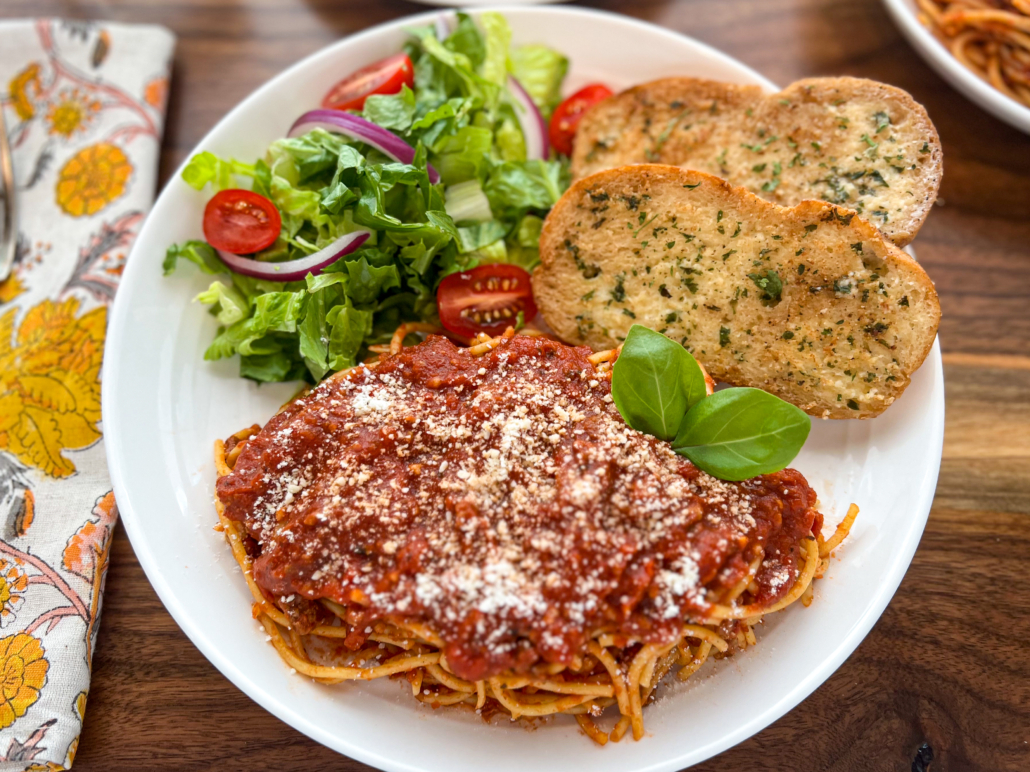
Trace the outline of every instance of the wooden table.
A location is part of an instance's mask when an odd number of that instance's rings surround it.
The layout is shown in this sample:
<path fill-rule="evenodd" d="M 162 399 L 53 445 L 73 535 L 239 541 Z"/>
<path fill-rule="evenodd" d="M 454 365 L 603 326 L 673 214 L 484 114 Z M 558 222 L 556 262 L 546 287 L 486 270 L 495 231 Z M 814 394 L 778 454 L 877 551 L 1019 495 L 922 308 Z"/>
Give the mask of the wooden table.
<path fill-rule="evenodd" d="M 945 360 L 947 411 L 944 457 L 934 507 L 919 550 L 894 600 L 866 640 L 827 683 L 789 714 L 750 740 L 696 768 L 700 770 L 915 770 L 913 758 L 924 741 L 934 749 L 933 770 L 1030 770 L 1030 492 L 1030 138 L 990 117 L 942 82 L 901 38 L 877 0 L 615 0 L 587 4 L 621 12 L 684 32 L 722 49 L 783 85 L 802 76 L 848 74 L 882 80 L 905 88 L 927 107 L 943 138 L 946 170 L 939 203 L 915 244 L 921 260 L 938 286 L 944 313 L 940 334 Z M 314 743 L 251 702 L 201 656 L 161 606 L 120 527 L 114 545 L 85 728 L 75 769 L 82 772 L 128 770 L 356 770 L 365 768 Z M 352 32 L 423 9 L 402 0 L 4 0 L 0 16 L 50 15 L 166 24 L 179 35 L 162 165 L 163 181 L 223 114 L 260 84 L 300 58 Z"/>

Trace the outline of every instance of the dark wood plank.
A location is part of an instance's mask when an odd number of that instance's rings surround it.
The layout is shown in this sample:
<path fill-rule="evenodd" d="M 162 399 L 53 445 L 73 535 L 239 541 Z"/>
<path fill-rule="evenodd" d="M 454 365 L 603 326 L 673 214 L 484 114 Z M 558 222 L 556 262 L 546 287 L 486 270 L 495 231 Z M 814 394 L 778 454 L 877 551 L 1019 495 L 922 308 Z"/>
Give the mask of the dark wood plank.
<path fill-rule="evenodd" d="M 814 770 L 905 770 L 923 741 L 934 747 L 933 772 L 1030 770 L 1030 540 L 1027 535 L 1030 511 L 1030 138 L 987 115 L 944 84 L 899 36 L 878 0 L 611 0 L 584 4 L 636 16 L 697 37 L 737 57 L 780 83 L 811 75 L 848 74 L 885 80 L 908 90 L 927 107 L 943 138 L 946 171 L 940 202 L 915 245 L 937 286 L 945 312 L 940 336 L 946 359 L 947 423 L 944 460 L 935 505 L 915 560 L 891 605 L 860 648 L 820 690 L 770 728 L 697 769 Z M 117 530 L 89 704 L 76 770 L 292 769 L 356 770 L 365 768 L 308 740 L 255 705 L 217 672 L 180 632 L 154 595 L 121 529 Z M 161 168 L 163 181 L 228 109 L 280 69 L 344 35 L 425 8 L 402 0 L 119 0 L 4 0 L 0 16 L 57 15 L 167 24 L 180 36 Z"/>

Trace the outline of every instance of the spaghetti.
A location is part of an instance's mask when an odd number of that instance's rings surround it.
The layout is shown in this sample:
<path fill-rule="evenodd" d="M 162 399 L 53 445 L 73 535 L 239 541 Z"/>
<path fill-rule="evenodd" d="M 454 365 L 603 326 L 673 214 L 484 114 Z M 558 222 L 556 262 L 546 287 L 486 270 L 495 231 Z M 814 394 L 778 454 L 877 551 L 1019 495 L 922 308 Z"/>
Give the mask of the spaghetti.
<path fill-rule="evenodd" d="M 754 629 L 766 614 L 811 601 L 813 581 L 824 573 L 832 551 L 846 536 L 857 514 L 855 505 L 830 539 L 823 540 L 813 493 L 799 474 L 790 470 L 739 484 L 722 483 L 700 472 L 664 448 L 663 443 L 620 426 L 605 387 L 614 353 L 590 354 L 539 338 L 534 342 L 510 330 L 497 338 L 478 337 L 464 352 L 440 338 L 404 350 L 404 338 L 433 329 L 401 327 L 392 342 L 389 356 L 342 373 L 286 406 L 264 429 L 254 426 L 216 443 L 218 522 L 253 594 L 255 617 L 288 667 L 327 685 L 393 676 L 409 681 L 413 696 L 433 707 L 459 704 L 487 716 L 508 714 L 512 719 L 570 714 L 595 743 L 618 742 L 629 731 L 636 740 L 644 736 L 643 708 L 672 671 L 683 681 L 713 658 L 720 658 L 756 644 Z M 402 394 L 401 376 L 430 383 L 431 397 L 451 406 L 465 390 L 468 372 L 479 386 L 470 403 L 496 400 L 500 417 L 521 416 L 522 438 L 500 432 L 498 446 L 557 447 L 554 457 L 520 456 L 561 480 L 552 509 L 522 500 L 510 481 L 520 473 L 509 469 L 500 488 L 484 465 L 470 478 L 464 466 L 445 478 L 446 461 L 437 463 L 430 483 L 425 469 L 430 452 L 411 439 L 400 445 L 394 426 L 369 420 L 390 442 L 354 451 L 366 437 L 355 417 L 377 398 L 362 378 Z M 382 467 L 384 488 L 367 491 L 378 482 L 362 477 L 353 492 L 337 479 L 331 489 L 319 489 L 317 481 L 292 483 L 262 516 L 263 498 L 270 494 L 265 467 L 293 471 L 287 453 L 333 444 L 320 435 L 313 444 L 285 447 L 313 423 L 347 421 L 347 450 L 338 467 L 359 467 L 365 451 L 402 457 L 422 477 L 422 490 L 454 495 L 444 517 L 423 497 L 423 510 L 404 527 L 409 541 L 399 547 L 377 521 L 390 508 L 384 489 L 407 494 L 414 482 Z M 400 425 L 426 423 L 429 434 L 440 430 L 444 414 L 432 410 L 433 403 L 402 402 L 378 407 Z M 537 423 L 521 409 L 534 399 L 565 414 L 570 430 L 565 440 L 556 432 L 533 444 Z M 560 549 L 555 562 L 547 564 L 547 524 L 555 528 L 564 511 L 558 503 L 581 500 L 562 534 L 574 534 L 577 549 Z M 615 433 L 625 467 L 613 463 L 598 471 L 591 441 Z M 504 462 L 496 448 L 462 435 L 482 464 Z M 570 470 L 591 468 L 609 483 L 607 495 L 590 486 L 595 477 L 570 477 Z M 611 507 L 593 528 L 589 508 L 609 494 Z M 337 519 L 350 525 L 324 524 L 325 500 L 333 500 Z M 620 717 L 609 730 L 595 720 L 610 706 Z M 540 479 L 526 483 L 540 500 L 551 501 Z M 660 486 L 647 494 L 646 475 L 667 473 Z M 440 534 L 470 535 L 463 545 L 439 542 Z M 360 514 L 366 496 L 376 503 L 369 519 Z M 648 511 L 642 526 L 640 517 L 619 512 L 636 507 Z M 470 504 L 470 490 L 482 494 L 478 514 Z M 415 403 L 425 408 L 409 421 L 403 414 Z M 504 403 L 502 396 L 517 393 L 530 401 Z M 621 556 L 630 556 L 615 575 L 608 575 Z M 501 491 L 496 511 L 484 503 Z M 460 573 L 480 566 L 472 582 Z M 510 630 L 521 625 L 518 640 L 508 640 Z M 520 554 L 519 527 L 528 533 Z M 409 510 L 420 500 L 399 498 Z"/>
<path fill-rule="evenodd" d="M 961 63 L 1008 97 L 1030 107 L 1030 0 L 918 0 L 921 21 L 935 33 Z"/>

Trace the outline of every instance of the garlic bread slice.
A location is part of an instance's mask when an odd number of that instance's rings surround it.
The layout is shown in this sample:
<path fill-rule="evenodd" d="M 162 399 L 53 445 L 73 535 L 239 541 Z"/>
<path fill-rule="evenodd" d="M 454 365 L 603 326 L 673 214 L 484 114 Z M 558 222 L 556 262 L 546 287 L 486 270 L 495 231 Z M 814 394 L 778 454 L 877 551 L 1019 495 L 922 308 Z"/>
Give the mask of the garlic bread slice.
<path fill-rule="evenodd" d="M 912 241 L 935 200 L 942 172 L 942 152 L 938 135 L 924 108 L 903 90 L 870 80 L 842 77 L 804 79 L 773 95 L 758 87 L 689 78 L 668 78 L 633 87 L 592 107 L 579 123 L 571 162 L 574 179 L 602 170 L 635 163 L 664 163 L 711 173 L 777 204 L 791 205 L 813 198 L 854 209 L 900 246 Z"/>
<path fill-rule="evenodd" d="M 601 172 L 577 181 L 556 204 L 545 221 L 540 242 L 541 263 L 532 276 L 535 300 L 545 321 L 563 340 L 600 350 L 617 346 L 636 322 L 682 343 L 718 381 L 764 389 L 818 417 L 867 418 L 879 414 L 903 392 L 933 344 L 941 314 L 937 294 L 924 269 L 852 210 L 810 200 L 790 208 L 775 205 L 709 174 L 663 165 L 634 165 Z"/>

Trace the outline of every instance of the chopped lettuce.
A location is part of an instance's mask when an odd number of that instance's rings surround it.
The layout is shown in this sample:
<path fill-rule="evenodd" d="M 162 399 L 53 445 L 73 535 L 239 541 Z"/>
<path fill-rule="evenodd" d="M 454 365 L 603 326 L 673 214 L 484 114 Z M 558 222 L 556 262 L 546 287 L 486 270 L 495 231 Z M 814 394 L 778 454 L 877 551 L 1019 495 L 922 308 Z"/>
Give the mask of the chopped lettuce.
<path fill-rule="evenodd" d="M 529 94 L 546 119 L 550 118 L 551 114 L 561 101 L 561 86 L 568 68 L 568 59 L 551 49 L 541 45 L 526 45 L 515 49 L 511 55 L 511 70 L 513 75 Z"/>
<path fill-rule="evenodd" d="M 482 13 L 478 20 L 484 32 L 484 58 L 480 69 L 480 73 L 484 79 L 501 87 L 505 87 L 509 70 L 509 55 L 511 36 L 510 26 L 502 15 L 492 12 Z"/>
<path fill-rule="evenodd" d="M 191 241 L 169 248 L 162 267 L 171 274 L 181 257 L 217 278 L 196 300 L 209 306 L 220 327 L 204 358 L 215 359 L 240 355 L 240 375 L 260 382 L 304 379 L 315 382 L 364 358 L 369 345 L 387 342 L 402 321 L 436 321 L 435 289 L 445 275 L 489 262 L 513 262 L 530 269 L 538 262 L 541 219 L 569 184 L 567 168 L 562 160 L 526 161 L 526 145 L 506 83 L 509 73 L 517 77 L 546 115 L 557 103 L 568 60 L 544 46 L 512 47 L 508 22 L 498 13 L 481 14 L 477 21 L 459 12 L 455 29 L 442 41 L 432 28 L 413 29 L 405 49 L 414 62 L 414 88 L 367 98 L 361 116 L 400 136 L 417 150 L 412 164 L 398 163 L 359 141 L 320 129 L 272 143 L 264 157 L 251 165 L 205 152 L 194 156 L 181 173 L 185 181 L 198 190 L 249 186 L 275 203 L 282 217 L 282 230 L 274 245 L 253 256 L 258 261 L 280 262 L 306 257 L 361 227 L 373 235 L 358 249 L 301 282 L 282 283 L 251 278 L 230 271 L 207 242 Z M 441 184 L 430 184 L 427 168 L 431 164 L 441 175 Z M 454 196 L 468 192 L 467 202 Z"/>
<path fill-rule="evenodd" d="M 205 151 L 193 157 L 182 172 L 182 178 L 195 189 L 200 190 L 210 183 L 217 190 L 233 187 L 235 176 L 253 177 L 255 172 L 254 167 L 243 164 L 235 160 L 226 160 L 220 159 L 213 154 Z"/>
<path fill-rule="evenodd" d="M 184 258 L 195 264 L 204 273 L 211 274 L 228 273 L 229 269 L 217 256 L 214 249 L 204 241 L 192 240 L 180 245 L 173 245 L 167 250 L 163 263 L 163 271 L 165 275 L 171 274 L 175 269 L 179 259 Z"/>

